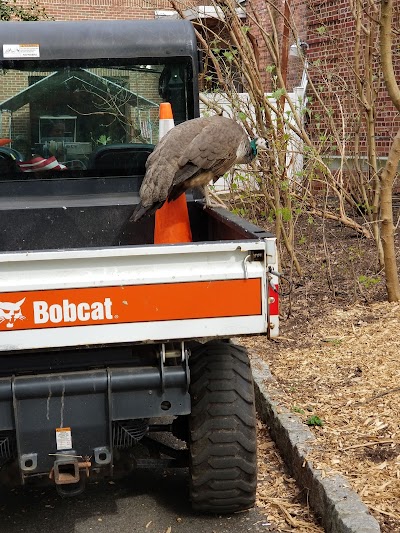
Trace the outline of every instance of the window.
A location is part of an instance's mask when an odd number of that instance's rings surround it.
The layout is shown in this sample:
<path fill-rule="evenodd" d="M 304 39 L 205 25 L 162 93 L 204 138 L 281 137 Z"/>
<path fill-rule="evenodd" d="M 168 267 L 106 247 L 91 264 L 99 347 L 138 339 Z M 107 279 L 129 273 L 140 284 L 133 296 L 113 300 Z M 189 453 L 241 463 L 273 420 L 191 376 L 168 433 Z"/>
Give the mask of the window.
<path fill-rule="evenodd" d="M 44 62 L 18 62 L 2 65 L 0 89 L 0 180 L 17 179 L 47 179 L 102 175 L 95 155 L 107 147 L 126 152 L 136 147 L 143 156 L 143 147 L 147 147 L 147 155 L 151 150 L 151 145 L 158 140 L 158 112 L 160 101 L 167 100 L 171 102 L 176 123 L 192 117 L 193 97 L 190 89 L 191 73 L 189 63 L 184 60 L 166 62 L 155 59 L 135 62 L 125 60 L 95 60 Z M 118 168 L 119 159 L 114 157 L 113 174 L 125 175 L 133 170 L 122 166 Z M 109 167 L 103 174 L 111 173 Z M 35 160 L 42 162 L 36 165 Z"/>

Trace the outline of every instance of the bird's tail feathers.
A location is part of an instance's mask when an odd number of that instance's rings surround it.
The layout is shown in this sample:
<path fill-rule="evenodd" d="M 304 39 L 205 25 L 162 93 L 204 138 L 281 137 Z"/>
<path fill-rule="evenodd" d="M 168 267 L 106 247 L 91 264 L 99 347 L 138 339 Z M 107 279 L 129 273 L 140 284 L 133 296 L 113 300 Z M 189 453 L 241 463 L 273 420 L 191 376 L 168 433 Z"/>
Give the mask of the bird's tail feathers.
<path fill-rule="evenodd" d="M 145 217 L 150 216 L 156 212 L 164 203 L 164 201 L 160 201 L 153 204 L 149 206 L 143 206 L 140 202 L 138 205 L 135 209 L 129 220 L 131 222 L 138 222 L 141 218 Z"/>
<path fill-rule="evenodd" d="M 170 189 L 171 192 L 170 193 L 168 199 L 170 201 L 174 201 L 178 199 L 187 189 L 188 188 L 183 185 L 185 184 L 179 184 L 179 185 Z"/>

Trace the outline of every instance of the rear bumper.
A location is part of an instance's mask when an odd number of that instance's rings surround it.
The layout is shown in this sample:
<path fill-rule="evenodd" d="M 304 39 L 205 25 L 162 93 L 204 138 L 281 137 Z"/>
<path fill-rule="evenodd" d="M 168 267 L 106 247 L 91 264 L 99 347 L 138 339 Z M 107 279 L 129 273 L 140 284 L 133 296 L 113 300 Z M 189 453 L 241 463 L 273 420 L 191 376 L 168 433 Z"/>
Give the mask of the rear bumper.
<path fill-rule="evenodd" d="M 185 360 L 180 366 L 149 366 L 114 368 L 57 374 L 0 378 L 0 445 L 3 438 L 0 454 L 10 454 L 13 447 L 11 440 L 15 442 L 22 479 L 31 475 L 50 472 L 57 459 L 71 451 L 81 461 L 89 459 L 93 467 L 113 467 L 113 425 L 118 421 L 190 414 L 189 375 Z M 0 462 L 11 458 L 2 456 Z"/>

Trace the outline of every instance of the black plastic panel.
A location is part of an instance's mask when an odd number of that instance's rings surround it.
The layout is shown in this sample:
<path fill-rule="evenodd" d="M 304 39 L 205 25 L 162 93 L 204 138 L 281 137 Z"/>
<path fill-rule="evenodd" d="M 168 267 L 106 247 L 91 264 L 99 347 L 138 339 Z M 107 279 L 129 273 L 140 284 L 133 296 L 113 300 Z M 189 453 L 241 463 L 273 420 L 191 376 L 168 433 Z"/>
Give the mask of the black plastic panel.
<path fill-rule="evenodd" d="M 81 21 L 42 21 L 10 23 L 6 22 L 0 22 L 0 44 L 18 44 L 31 43 L 38 44 L 40 48 L 40 60 L 79 59 L 146 57 L 192 57 L 195 64 L 198 60 L 196 40 L 191 22 L 180 20 L 83 20 Z M 21 61 L 17 59 L 12 61 Z"/>

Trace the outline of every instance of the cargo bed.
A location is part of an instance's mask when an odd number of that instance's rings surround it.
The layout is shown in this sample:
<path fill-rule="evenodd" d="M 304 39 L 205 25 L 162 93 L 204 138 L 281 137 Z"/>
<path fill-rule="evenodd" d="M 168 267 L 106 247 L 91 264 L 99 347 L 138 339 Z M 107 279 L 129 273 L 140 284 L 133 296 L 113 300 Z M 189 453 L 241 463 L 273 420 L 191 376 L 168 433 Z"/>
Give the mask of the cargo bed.
<path fill-rule="evenodd" d="M 0 222 L 3 228 L 3 250 L 0 254 L 0 301 L 0 351 L 7 351 L 62 347 L 129 343 L 166 342 L 178 339 L 194 339 L 266 332 L 268 328 L 268 310 L 265 304 L 267 287 L 267 265 L 276 265 L 274 237 L 221 208 L 204 208 L 203 201 L 195 201 L 191 196 L 188 203 L 194 243 L 170 245 L 152 245 L 153 217 L 136 224 L 128 221 L 138 195 L 107 193 L 80 196 L 76 194 L 53 197 L 24 196 L 0 203 Z"/>

